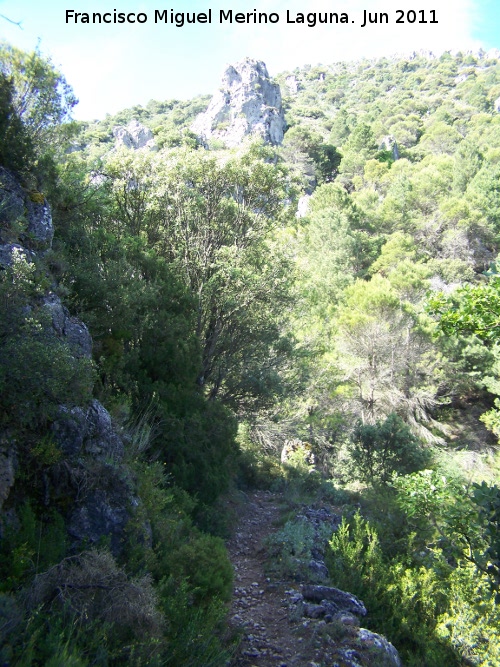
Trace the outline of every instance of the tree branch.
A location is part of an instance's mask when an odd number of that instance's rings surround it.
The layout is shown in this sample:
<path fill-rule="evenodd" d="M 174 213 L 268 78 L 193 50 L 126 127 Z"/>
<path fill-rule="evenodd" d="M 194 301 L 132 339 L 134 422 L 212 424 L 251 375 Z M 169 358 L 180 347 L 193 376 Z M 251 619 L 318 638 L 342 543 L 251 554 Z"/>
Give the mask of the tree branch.
<path fill-rule="evenodd" d="M 17 26 L 22 30 L 23 30 L 22 23 L 22 21 L 16 22 L 12 20 L 6 16 L 2 14 L 0 14 L 0 18 L 1 18 L 12 24 Z"/>

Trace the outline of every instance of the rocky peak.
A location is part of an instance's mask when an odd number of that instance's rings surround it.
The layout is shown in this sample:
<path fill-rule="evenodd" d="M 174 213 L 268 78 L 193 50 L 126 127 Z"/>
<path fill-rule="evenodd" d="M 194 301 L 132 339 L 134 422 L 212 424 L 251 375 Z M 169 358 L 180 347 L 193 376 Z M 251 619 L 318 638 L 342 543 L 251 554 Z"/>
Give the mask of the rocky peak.
<path fill-rule="evenodd" d="M 143 148 L 148 148 L 152 150 L 156 148 L 153 135 L 150 129 L 140 123 L 136 119 L 132 119 L 126 126 L 115 126 L 113 129 L 113 135 L 116 141 L 116 147 L 124 146 L 127 148 L 136 150 Z"/>
<path fill-rule="evenodd" d="M 279 85 L 271 82 L 266 66 L 263 62 L 247 58 L 235 65 L 230 65 L 223 74 L 221 86 L 212 99 L 207 109 L 197 117 L 191 128 L 204 141 L 211 139 L 220 139 L 229 147 L 238 146 L 246 136 L 253 135 L 262 137 L 264 141 L 273 144 L 280 144 L 283 139 L 285 124 Z"/>

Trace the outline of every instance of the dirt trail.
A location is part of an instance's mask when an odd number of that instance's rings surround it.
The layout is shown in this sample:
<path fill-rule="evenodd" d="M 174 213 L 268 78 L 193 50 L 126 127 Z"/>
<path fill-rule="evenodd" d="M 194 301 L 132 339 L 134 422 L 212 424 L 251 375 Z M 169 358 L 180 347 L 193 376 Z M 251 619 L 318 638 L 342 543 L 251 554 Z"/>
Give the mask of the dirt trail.
<path fill-rule="evenodd" d="M 238 526 L 228 545 L 229 554 L 235 570 L 234 593 L 230 617 L 234 626 L 243 628 L 244 634 L 238 654 L 231 664 L 231 667 L 311 667 L 316 664 L 311 656 L 314 651 L 305 637 L 300 636 L 305 629 L 300 621 L 295 623 L 289 620 L 289 597 L 286 593 L 290 586 L 283 582 L 272 582 L 266 575 L 265 567 L 266 555 L 263 543 L 266 537 L 276 531 L 281 511 L 279 506 L 280 496 L 267 491 L 255 491 L 248 495 L 248 501 L 240 508 Z"/>
<path fill-rule="evenodd" d="M 322 586 L 308 586 L 301 589 L 305 596 L 305 588 L 320 589 L 321 595 L 335 593 L 329 600 L 336 600 L 329 619 L 322 605 L 329 605 L 328 600 L 322 600 L 320 605 L 307 603 L 300 593 L 301 584 L 293 581 L 276 581 L 270 578 L 265 545 L 266 538 L 280 529 L 280 518 L 286 505 L 281 494 L 267 491 L 255 491 L 248 494 L 246 502 L 238 506 L 238 525 L 226 546 L 235 571 L 234 592 L 230 612 L 231 624 L 244 633 L 237 653 L 229 667 L 314 667 L 340 665 L 344 667 L 401 667 L 402 663 L 395 648 L 382 636 L 360 627 L 359 616 L 367 613 L 362 603 L 349 593 Z M 341 508 L 320 509 L 300 508 L 300 516 L 312 516 L 340 520 Z"/>

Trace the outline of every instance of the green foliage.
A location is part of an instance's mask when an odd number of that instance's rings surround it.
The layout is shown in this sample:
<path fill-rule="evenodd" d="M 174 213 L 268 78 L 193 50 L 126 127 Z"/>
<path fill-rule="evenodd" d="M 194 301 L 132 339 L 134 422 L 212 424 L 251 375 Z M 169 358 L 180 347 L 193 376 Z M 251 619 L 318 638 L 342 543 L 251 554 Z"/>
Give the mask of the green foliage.
<path fill-rule="evenodd" d="M 358 424 L 351 438 L 352 445 L 351 454 L 354 463 L 358 471 L 359 478 L 372 484 L 377 483 L 388 483 L 393 473 L 406 474 L 424 468 L 429 461 L 429 454 L 412 434 L 409 428 L 397 414 L 390 414 L 384 422 L 378 422 L 373 425 Z"/>
<path fill-rule="evenodd" d="M 289 163 L 293 164 L 298 173 L 307 178 L 312 178 L 318 186 L 323 183 L 333 181 L 338 172 L 338 168 L 341 161 L 341 156 L 333 145 L 324 142 L 323 137 L 318 132 L 312 131 L 307 128 L 296 125 L 288 130 L 285 136 L 281 152 L 282 157 Z"/>
<path fill-rule="evenodd" d="M 432 297 L 429 301 L 430 312 L 438 316 L 440 328 L 448 335 L 460 333 L 473 334 L 490 345 L 499 338 L 500 316 L 500 279 L 495 274 L 486 284 L 476 285 L 467 285 L 457 290 L 449 297 L 441 293 Z"/>
<path fill-rule="evenodd" d="M 92 364 L 88 359 L 76 357 L 68 345 L 56 337 L 51 329 L 50 313 L 45 309 L 30 306 L 30 300 L 41 291 L 35 266 L 19 254 L 14 254 L 12 266 L 0 274 L 0 403 L 3 423 L 14 423 L 29 427 L 43 425 L 54 416 L 58 406 L 69 398 L 75 403 L 83 403 L 89 399 L 94 379 Z"/>
<path fill-rule="evenodd" d="M 49 194 L 56 225 L 55 248 L 35 265 L 19 255 L 0 278 L 0 425 L 17 447 L 21 465 L 8 502 L 17 507 L 18 529 L 4 525 L 0 561 L 4 594 L 0 598 L 0 661 L 22 665 L 158 665 L 219 667 L 230 659 L 224 636 L 225 600 L 230 596 L 231 571 L 222 542 L 198 529 L 222 530 L 215 501 L 238 468 L 237 418 L 272 423 L 269 438 L 261 440 L 240 432 L 240 477 L 248 484 L 279 485 L 289 498 L 319 497 L 340 503 L 347 500 L 314 470 L 308 452 L 299 450 L 285 469 L 277 464 L 278 445 L 285 431 L 310 441 L 320 459 L 339 472 L 351 427 L 358 422 L 350 447 L 358 479 L 376 484 L 361 500 L 376 519 L 346 521 L 333 538 L 330 568 L 335 584 L 358 594 L 367 604 L 373 629 L 388 635 L 411 667 L 499 663 L 498 612 L 491 591 L 499 591 L 498 488 L 492 484 L 469 486 L 438 471 L 410 474 L 424 465 L 425 454 L 417 439 L 446 443 L 435 414 L 442 402 L 477 396 L 480 388 L 499 395 L 497 278 L 431 298 L 443 335 L 435 337 L 422 305 L 427 289 L 475 279 L 498 250 L 500 122 L 491 105 L 500 92 L 498 61 L 479 55 L 364 61 L 296 70 L 297 90 L 286 98 L 288 130 L 280 150 L 255 145 L 241 152 L 226 151 L 220 141 L 204 151 L 188 127 L 209 99 L 154 101 L 121 112 L 98 123 L 66 124 L 75 100 L 63 77 L 37 52 L 28 55 L 4 45 L 0 49 L 0 165 L 19 171 L 35 198 L 40 189 Z M 109 555 L 67 558 L 64 519 L 44 492 L 47 470 L 61 463 L 61 453 L 46 431 L 59 403 L 82 406 L 92 393 L 93 368 L 54 335 L 43 301 L 56 278 L 71 307 L 91 328 L 98 379 L 94 393 L 118 415 L 126 412 L 136 424 L 125 464 L 138 499 L 119 566 Z M 301 520 L 288 522 L 270 545 L 284 576 L 305 576 L 316 537 Z M 153 129 L 159 152 L 110 151 L 112 127 L 136 119 Z M 121 617 L 111 612 L 101 589 L 77 588 L 83 582 L 117 582 Z M 292 180 L 313 194 L 306 219 L 295 220 Z M 500 433 L 498 404 L 482 420 Z M 20 587 L 34 603 L 24 616 L 18 609 Z M 379 148 L 388 134 L 397 142 L 400 157 Z M 18 240 L 22 220 L 1 236 Z M 462 425 L 453 426 L 461 444 L 470 440 Z M 395 490 L 386 484 L 396 470 Z"/>
<path fill-rule="evenodd" d="M 28 499 L 19 509 L 18 514 L 19 526 L 7 525 L 0 546 L 0 556 L 1 590 L 6 592 L 15 591 L 38 572 L 56 563 L 66 554 L 67 540 L 65 523 L 61 514 L 54 510 L 50 512 L 40 512 L 38 517 Z"/>
<path fill-rule="evenodd" d="M 498 360 L 499 342 L 500 308 L 500 280 L 493 265 L 488 281 L 484 284 L 476 285 L 466 285 L 457 290 L 450 295 L 440 293 L 429 298 L 427 307 L 430 313 L 438 317 L 438 325 L 445 334 L 456 337 L 473 336 L 475 340 L 482 341 L 490 352 L 491 365 L 486 370 L 481 378 L 482 384 L 493 394 L 497 396 L 500 392 Z M 494 434 L 500 437 L 500 399 L 495 398 L 494 407 L 481 416 L 481 419 Z"/>
<path fill-rule="evenodd" d="M 67 118 L 77 101 L 65 79 L 53 66 L 50 61 L 46 59 L 37 51 L 26 53 L 3 42 L 0 52 L 1 71 L 6 76 L 12 77 L 15 89 L 14 106 L 18 115 L 34 137 L 38 137 L 46 128 L 59 124 Z"/>
<path fill-rule="evenodd" d="M 61 148 L 63 133 L 59 133 L 59 128 L 62 123 L 70 118 L 71 111 L 77 102 L 72 90 L 61 73 L 55 69 L 50 60 L 43 57 L 38 49 L 30 53 L 22 51 L 5 43 L 0 43 L 0 63 L 2 111 L 10 111 L 5 129 L 0 131 L 0 147 L 6 141 L 0 152 L 9 149 L 8 166 L 20 171 L 27 180 L 54 185 L 54 155 L 61 152 Z"/>
<path fill-rule="evenodd" d="M 398 502 L 418 529 L 420 539 L 425 539 L 426 533 L 429 539 L 438 539 L 443 549 L 452 555 L 454 559 L 463 564 L 471 563 L 475 566 L 477 576 L 484 581 L 489 581 L 490 587 L 498 596 L 499 586 L 499 533 L 498 529 L 499 491 L 497 485 L 489 485 L 485 482 L 472 484 L 472 488 L 467 488 L 462 480 L 447 477 L 437 471 L 427 470 L 416 474 L 396 479 L 393 484 L 398 490 Z"/>
<path fill-rule="evenodd" d="M 305 519 L 288 521 L 283 528 L 270 536 L 267 540 L 267 546 L 273 572 L 281 578 L 292 578 L 298 581 L 307 578 L 307 562 L 312 559 L 311 550 L 314 545 L 314 527 Z"/>
<path fill-rule="evenodd" d="M 330 542 L 331 554 L 327 561 L 332 579 L 342 589 L 351 591 L 360 597 L 370 611 L 367 624 L 385 635 L 398 649 L 405 664 L 417 667 L 437 667 L 443 664 L 460 666 L 465 658 L 475 665 L 493 666 L 492 657 L 497 655 L 499 647 L 493 628 L 498 627 L 498 612 L 488 598 L 483 579 L 468 567 L 452 568 L 436 549 L 433 557 L 423 563 L 418 553 L 388 558 L 380 546 L 376 528 L 357 514 L 351 522 L 344 520 Z M 487 616 L 488 624 L 483 624 L 480 610 Z"/>
<path fill-rule="evenodd" d="M 168 620 L 168 626 L 166 631 L 167 649 L 163 656 L 161 664 L 176 667 L 180 664 L 184 667 L 197 667 L 201 665 L 208 667 L 218 667 L 226 663 L 231 655 L 231 650 L 223 640 L 226 611 L 225 606 L 216 600 L 202 607 L 193 606 L 190 587 L 187 583 L 179 585 L 177 581 L 169 579 L 161 583 L 160 596 L 163 613 Z"/>
<path fill-rule="evenodd" d="M 29 171 L 33 164 L 34 156 L 32 142 L 20 118 L 16 113 L 13 103 L 14 87 L 12 80 L 7 78 L 3 73 L 0 73 L 0 165 L 8 169 L 18 172 L 25 172 Z"/>
<path fill-rule="evenodd" d="M 180 546 L 168 559 L 171 573 L 174 578 L 185 578 L 189 585 L 195 600 L 199 603 L 207 603 L 216 596 L 227 602 L 231 598 L 233 572 L 222 539 L 208 535 L 194 535 L 191 539 Z"/>

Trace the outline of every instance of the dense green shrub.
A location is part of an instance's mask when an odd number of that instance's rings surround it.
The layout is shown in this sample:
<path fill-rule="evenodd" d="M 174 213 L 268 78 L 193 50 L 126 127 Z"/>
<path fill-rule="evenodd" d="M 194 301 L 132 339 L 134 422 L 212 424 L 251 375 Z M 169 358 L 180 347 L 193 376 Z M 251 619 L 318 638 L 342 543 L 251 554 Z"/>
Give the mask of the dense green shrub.
<path fill-rule="evenodd" d="M 465 561 L 457 566 L 450 565 L 442 550 L 437 546 L 430 550 L 423 548 L 414 535 L 408 538 L 405 552 L 389 557 L 381 547 L 377 528 L 358 513 L 350 522 L 345 520 L 330 541 L 331 551 L 327 559 L 332 581 L 342 589 L 351 591 L 363 600 L 370 612 L 366 620 L 369 627 L 384 634 L 397 648 L 406 664 L 412 667 L 437 667 L 444 664 L 458 667 L 468 660 L 468 664 L 489 667 L 494 665 L 500 650 L 497 632 L 500 620 L 500 614 L 491 595 L 487 577 Z"/>
<path fill-rule="evenodd" d="M 43 425 L 54 416 L 59 405 L 69 400 L 74 404 L 83 404 L 90 398 L 94 379 L 92 363 L 87 358 L 78 358 L 66 343 L 54 334 L 49 311 L 38 307 L 35 300 L 40 297 L 44 285 L 43 278 L 33 265 L 19 252 L 14 254 L 12 265 L 0 273 L 0 394 L 1 422 L 34 428 Z"/>
<path fill-rule="evenodd" d="M 216 597 L 226 601 L 230 598 L 232 590 L 233 571 L 222 539 L 214 536 L 194 533 L 191 537 L 168 556 L 169 567 L 173 577 L 186 579 L 197 603 L 206 603 Z"/>
<path fill-rule="evenodd" d="M 219 667 L 226 664 L 231 656 L 234 640 L 226 636 L 227 631 L 225 623 L 227 611 L 225 605 L 216 599 L 207 604 L 202 606 L 193 605 L 191 587 L 187 582 L 179 583 L 176 579 L 170 578 L 163 582 L 159 588 L 161 608 L 168 622 L 166 633 L 167 646 L 162 658 L 161 664 L 170 667 L 177 667 L 181 665 L 185 667 Z"/>
<path fill-rule="evenodd" d="M 403 474 L 410 473 L 423 468 L 429 463 L 430 455 L 412 434 L 409 428 L 398 415 L 392 414 L 383 422 L 378 422 L 373 425 L 358 424 L 352 436 L 351 456 L 358 472 L 359 478 L 370 483 L 387 483 L 394 472 Z"/>

